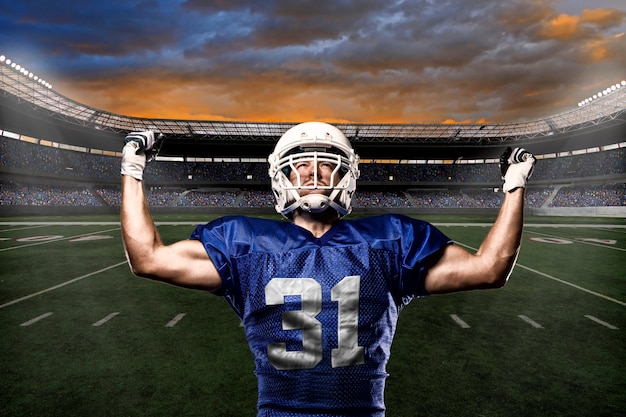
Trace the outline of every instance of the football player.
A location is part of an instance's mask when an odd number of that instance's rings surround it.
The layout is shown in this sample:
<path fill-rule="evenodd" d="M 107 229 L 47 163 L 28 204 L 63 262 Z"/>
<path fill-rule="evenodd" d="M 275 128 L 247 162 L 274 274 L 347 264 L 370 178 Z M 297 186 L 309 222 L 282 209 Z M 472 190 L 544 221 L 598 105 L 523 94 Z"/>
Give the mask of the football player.
<path fill-rule="evenodd" d="M 238 216 L 224 217 L 197 227 L 189 239 L 169 245 L 163 244 L 150 215 L 141 183 L 146 154 L 153 147 L 154 139 L 150 132 L 133 133 L 127 137 L 122 160 L 123 189 L 121 219 L 124 243 L 131 269 L 137 275 L 184 287 L 207 290 L 225 298 L 242 321 L 250 348 L 255 359 L 258 384 L 258 416 L 383 416 L 385 412 L 384 395 L 386 369 L 399 312 L 414 298 L 449 292 L 500 287 L 506 283 L 516 261 L 522 235 L 524 190 L 536 159 L 523 149 L 509 150 L 501 159 L 505 196 L 497 219 L 477 252 L 472 254 L 457 245 L 431 224 L 401 215 L 390 214 L 347 220 L 359 173 L 359 159 L 345 135 L 333 125 L 309 121 L 291 128 L 281 137 L 269 159 L 269 174 L 278 212 L 291 221 L 271 220 Z"/>

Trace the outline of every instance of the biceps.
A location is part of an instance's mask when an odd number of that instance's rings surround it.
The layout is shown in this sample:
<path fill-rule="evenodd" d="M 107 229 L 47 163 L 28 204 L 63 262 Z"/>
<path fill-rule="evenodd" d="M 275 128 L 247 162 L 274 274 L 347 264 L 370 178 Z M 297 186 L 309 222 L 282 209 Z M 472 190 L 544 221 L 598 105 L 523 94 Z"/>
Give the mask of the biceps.
<path fill-rule="evenodd" d="M 431 294 L 444 293 L 491 287 L 491 276 L 482 259 L 478 256 L 467 251 L 459 246 L 453 244 L 445 247 L 442 252 L 441 256 L 428 268 L 424 279 L 424 283 L 426 291 Z"/>
<path fill-rule="evenodd" d="M 183 287 L 213 291 L 217 290 L 221 285 L 221 279 L 212 261 L 205 250 L 201 242 L 196 240 L 180 241 L 168 246 L 163 246 L 157 251 L 156 256 L 158 268 L 155 268 L 156 279 L 175 285 Z"/>

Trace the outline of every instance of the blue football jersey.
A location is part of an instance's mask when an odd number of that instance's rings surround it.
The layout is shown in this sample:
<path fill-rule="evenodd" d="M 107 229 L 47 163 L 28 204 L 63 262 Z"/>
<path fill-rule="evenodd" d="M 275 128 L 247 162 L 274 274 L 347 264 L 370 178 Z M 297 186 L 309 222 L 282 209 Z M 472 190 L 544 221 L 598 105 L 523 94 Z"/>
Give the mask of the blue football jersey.
<path fill-rule="evenodd" d="M 339 221 L 319 239 L 308 231 L 290 222 L 235 216 L 222 218 L 198 227 L 190 237 L 201 241 L 224 281 L 219 293 L 223 295 L 242 320 L 249 345 L 255 359 L 258 384 L 258 416 L 384 415 L 384 392 L 386 369 L 399 311 L 413 298 L 426 295 L 422 277 L 429 257 L 451 242 L 444 234 L 428 223 L 400 215 L 387 215 Z"/>

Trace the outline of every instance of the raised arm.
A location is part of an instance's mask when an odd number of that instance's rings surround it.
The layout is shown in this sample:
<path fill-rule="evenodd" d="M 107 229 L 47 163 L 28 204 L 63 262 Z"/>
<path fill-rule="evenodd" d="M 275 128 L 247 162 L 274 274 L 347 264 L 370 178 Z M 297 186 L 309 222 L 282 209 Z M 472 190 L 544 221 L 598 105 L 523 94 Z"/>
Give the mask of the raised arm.
<path fill-rule="evenodd" d="M 507 281 L 514 267 L 520 248 L 523 224 L 524 192 L 527 180 L 532 173 L 536 159 L 524 150 L 516 149 L 512 154 L 508 151 L 501 160 L 502 174 L 505 181 L 504 186 L 505 196 L 496 221 L 476 253 L 471 253 L 457 245 L 448 245 L 436 262 L 428 269 L 425 279 L 425 288 L 429 293 L 434 294 L 485 288 L 495 288 L 503 286 Z"/>
<path fill-rule="evenodd" d="M 145 146 L 138 141 L 129 141 L 124 147 L 122 165 L 122 193 L 121 222 L 123 242 L 129 264 L 133 273 L 139 276 L 183 287 L 213 291 L 221 287 L 221 279 L 213 263 L 200 242 L 193 240 L 183 240 L 170 245 L 164 245 L 149 211 L 145 196 L 142 179 L 145 162 L 145 155 L 140 149 Z"/>

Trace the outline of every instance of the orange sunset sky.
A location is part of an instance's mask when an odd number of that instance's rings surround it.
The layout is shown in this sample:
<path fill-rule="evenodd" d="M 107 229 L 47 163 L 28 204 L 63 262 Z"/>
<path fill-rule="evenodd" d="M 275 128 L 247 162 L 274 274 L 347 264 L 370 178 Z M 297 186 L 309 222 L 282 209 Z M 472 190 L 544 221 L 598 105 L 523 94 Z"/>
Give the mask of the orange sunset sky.
<path fill-rule="evenodd" d="M 137 117 L 240 121 L 287 121 L 320 120 L 330 122 L 382 123 L 509 122 L 531 120 L 570 110 L 582 99 L 626 78 L 626 2 L 620 0 L 574 1 L 517 0 L 357 1 L 200 1 L 65 1 L 57 2 L 0 0 L 0 53 L 48 80 L 56 91 L 76 101 L 103 110 Z"/>

